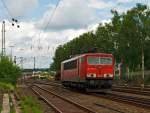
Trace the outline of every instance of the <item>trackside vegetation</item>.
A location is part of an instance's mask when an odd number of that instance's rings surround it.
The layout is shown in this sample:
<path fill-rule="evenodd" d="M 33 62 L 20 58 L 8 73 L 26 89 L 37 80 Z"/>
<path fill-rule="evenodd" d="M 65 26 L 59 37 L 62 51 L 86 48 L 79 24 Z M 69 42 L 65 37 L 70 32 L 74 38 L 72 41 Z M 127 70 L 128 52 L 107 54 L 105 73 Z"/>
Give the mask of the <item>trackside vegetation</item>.
<path fill-rule="evenodd" d="M 125 12 L 121 13 L 120 13 L 116 10 L 111 10 L 112 15 L 113 15 L 110 22 L 104 24 L 100 23 L 98 27 L 95 31 L 88 32 L 81 35 L 68 42 L 63 45 L 58 46 L 55 52 L 55 55 L 53 59 L 53 62 L 50 67 L 51 70 L 56 71 L 60 70 L 60 65 L 62 61 L 68 59 L 72 56 L 83 53 L 96 51 L 98 52 L 111 53 L 115 56 L 116 62 L 116 67 L 120 63 L 124 64 L 123 65 L 123 78 L 126 78 L 129 74 L 128 78 L 132 79 L 134 78 L 132 73 L 138 71 L 142 71 L 143 69 L 148 70 L 150 70 L 150 17 L 150 9 L 145 5 L 137 3 L 136 6 Z M 146 82 L 150 82 L 149 80 L 150 78 L 146 78 Z M 140 75 L 138 79 L 142 79 Z"/>
<path fill-rule="evenodd" d="M 22 113 L 43 113 L 42 109 L 40 105 L 36 99 L 32 97 L 28 96 L 25 96 L 27 97 L 23 97 L 21 100 L 21 103 Z"/>
<path fill-rule="evenodd" d="M 16 85 L 16 84 L 18 77 L 22 76 L 21 75 L 21 69 L 15 64 L 6 56 L 1 56 L 0 59 L 0 88 L 3 89 L 13 90 L 15 85 Z"/>
<path fill-rule="evenodd" d="M 13 104 L 13 102 L 11 96 L 9 95 L 10 108 L 10 113 L 16 113 L 15 108 Z"/>

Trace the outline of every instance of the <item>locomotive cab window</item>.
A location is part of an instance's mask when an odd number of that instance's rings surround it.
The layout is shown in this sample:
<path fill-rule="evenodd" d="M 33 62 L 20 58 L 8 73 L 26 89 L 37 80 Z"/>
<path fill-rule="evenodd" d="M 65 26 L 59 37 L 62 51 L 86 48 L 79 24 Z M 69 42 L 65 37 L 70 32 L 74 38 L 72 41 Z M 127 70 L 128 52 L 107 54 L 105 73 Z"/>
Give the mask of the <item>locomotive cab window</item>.
<path fill-rule="evenodd" d="M 95 65 L 102 64 L 111 65 L 112 63 L 112 58 L 110 57 L 94 57 L 90 56 L 89 58 L 88 56 L 88 64 Z"/>
<path fill-rule="evenodd" d="M 100 58 L 101 65 L 102 64 L 112 64 L 112 58 Z"/>
<path fill-rule="evenodd" d="M 88 64 L 99 64 L 99 57 L 88 57 Z"/>
<path fill-rule="evenodd" d="M 74 69 L 77 68 L 77 60 L 75 60 L 68 62 L 64 63 L 64 70 Z"/>

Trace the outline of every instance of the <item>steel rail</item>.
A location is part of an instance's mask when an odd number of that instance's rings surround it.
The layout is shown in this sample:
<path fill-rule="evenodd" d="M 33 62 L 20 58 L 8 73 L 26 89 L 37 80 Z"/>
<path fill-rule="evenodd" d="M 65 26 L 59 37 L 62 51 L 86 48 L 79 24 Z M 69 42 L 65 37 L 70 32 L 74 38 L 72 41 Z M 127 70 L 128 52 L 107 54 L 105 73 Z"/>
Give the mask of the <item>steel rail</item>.
<path fill-rule="evenodd" d="M 113 86 L 112 89 L 113 91 L 124 92 L 135 94 L 144 95 L 150 96 L 150 88 L 146 87 L 145 88 L 137 87 L 121 86 Z"/>
<path fill-rule="evenodd" d="M 64 113 L 59 109 L 53 104 L 49 101 L 37 91 L 35 89 L 31 88 L 33 92 L 37 95 L 46 103 L 53 108 L 53 110 L 57 113 Z"/>
<path fill-rule="evenodd" d="M 95 106 L 96 104 L 96 106 L 108 109 L 112 111 L 114 111 L 118 113 L 127 113 L 122 111 L 121 111 L 117 109 L 115 109 L 111 107 L 98 103 L 94 103 Z"/>
<path fill-rule="evenodd" d="M 135 89 L 130 88 L 132 89 L 128 88 L 124 88 L 114 87 L 113 86 L 112 91 L 123 92 L 134 94 L 145 95 L 150 96 L 150 91 L 147 91 Z"/>
<path fill-rule="evenodd" d="M 140 106 L 141 107 L 150 109 L 150 100 L 145 98 L 140 98 L 132 96 L 128 96 L 116 94 L 114 94 L 110 92 L 110 93 L 105 94 L 107 95 L 102 95 L 94 93 L 95 94 L 90 94 L 88 95 L 93 95 L 99 97 L 101 97 L 113 100 L 114 101 L 116 101 L 128 103 L 132 104 L 136 106 Z M 51 92 L 47 90 L 42 88 L 42 90 L 44 90 L 50 93 L 51 93 Z M 41 87 L 37 85 L 33 85 L 39 87 L 40 89 Z M 50 84 L 44 84 L 46 85 L 50 85 Z M 144 90 L 143 93 L 145 93 Z M 54 84 L 51 84 L 51 86 L 52 85 Z"/>
<path fill-rule="evenodd" d="M 115 85 L 111 88 L 119 88 L 128 89 L 132 89 L 144 91 L 150 91 L 150 87 L 146 86 L 148 87 L 145 86 L 144 88 L 136 86 L 117 86 Z"/>
<path fill-rule="evenodd" d="M 38 82 L 40 81 L 36 82 L 38 81 L 30 82 L 29 81 L 25 83 L 35 84 L 46 85 L 58 86 L 62 86 L 60 83 L 56 82 L 51 82 L 53 81 L 49 82 Z"/>
<path fill-rule="evenodd" d="M 55 96 L 62 99 L 62 100 L 66 101 L 71 104 L 76 105 L 74 106 L 78 107 L 83 110 L 89 113 L 97 113 L 97 112 L 90 109 L 82 105 L 71 100 L 67 98 L 64 98 L 64 97 L 54 93 L 54 92 L 51 91 L 43 88 L 37 85 L 32 85 L 35 86 L 42 90 Z"/>
<path fill-rule="evenodd" d="M 108 99 L 115 101 L 123 102 L 131 104 L 136 106 L 145 108 L 150 109 L 150 100 L 142 98 L 132 97 L 134 96 L 128 96 L 122 95 L 111 93 L 107 93 L 106 95 L 94 94 L 90 94 L 97 97 L 100 97 Z"/>

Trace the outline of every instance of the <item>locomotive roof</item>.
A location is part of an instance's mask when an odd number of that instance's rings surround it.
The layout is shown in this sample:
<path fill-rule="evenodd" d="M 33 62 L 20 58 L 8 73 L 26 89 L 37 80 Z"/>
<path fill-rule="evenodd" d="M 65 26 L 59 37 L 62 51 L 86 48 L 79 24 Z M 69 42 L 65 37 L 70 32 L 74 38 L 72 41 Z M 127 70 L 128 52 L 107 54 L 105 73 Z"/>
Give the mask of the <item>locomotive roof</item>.
<path fill-rule="evenodd" d="M 90 55 L 99 55 L 110 56 L 114 56 L 112 54 L 104 53 L 83 53 L 85 54 L 78 55 L 69 59 L 63 61 L 62 63 L 64 63 L 75 60 L 82 57 Z"/>

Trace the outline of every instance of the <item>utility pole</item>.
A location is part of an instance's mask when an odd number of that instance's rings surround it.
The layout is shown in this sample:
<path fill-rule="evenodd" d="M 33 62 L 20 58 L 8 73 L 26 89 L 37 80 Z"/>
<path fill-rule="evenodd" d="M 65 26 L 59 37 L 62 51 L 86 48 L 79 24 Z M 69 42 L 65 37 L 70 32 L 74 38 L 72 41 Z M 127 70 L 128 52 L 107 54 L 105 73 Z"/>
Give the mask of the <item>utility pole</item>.
<path fill-rule="evenodd" d="M 35 70 L 35 64 L 36 60 L 34 56 L 34 72 Z"/>
<path fill-rule="evenodd" d="M 144 46 L 143 48 L 144 45 L 142 41 L 142 80 L 143 84 L 142 82 L 142 88 L 144 88 L 144 78 L 145 80 L 144 73 L 145 75 L 144 68 L 145 68 L 144 65 Z"/>
<path fill-rule="evenodd" d="M 14 62 L 16 65 L 16 56 L 14 56 Z"/>
<path fill-rule="evenodd" d="M 33 76 L 35 76 L 35 62 L 36 60 L 34 55 L 33 60 Z"/>
<path fill-rule="evenodd" d="M 21 69 L 23 69 L 23 57 L 20 57 Z"/>
<path fill-rule="evenodd" d="M 5 56 L 6 55 L 6 51 L 5 42 L 6 41 L 5 38 L 5 31 L 6 33 L 5 26 L 5 21 L 3 21 L 2 24 L 2 56 Z M 20 27 L 18 24 L 18 20 L 17 20 L 13 18 L 12 19 L 12 26 L 16 26 L 14 25 L 17 24 L 17 28 L 21 28 Z"/>
<path fill-rule="evenodd" d="M 2 34 L 2 43 L 1 54 L 3 54 L 3 23 L 2 25 L 2 32 L 1 30 Z"/>
<path fill-rule="evenodd" d="M 13 47 L 15 46 L 9 46 L 11 49 L 11 60 L 13 60 Z"/>
<path fill-rule="evenodd" d="M 2 24 L 2 56 L 4 56 L 6 52 L 5 43 L 5 21 L 3 21 Z"/>
<path fill-rule="evenodd" d="M 23 71 L 23 57 L 20 57 L 20 60 L 21 68 Z M 23 76 L 23 82 L 22 80 L 23 84 L 25 80 L 25 76 Z"/>

